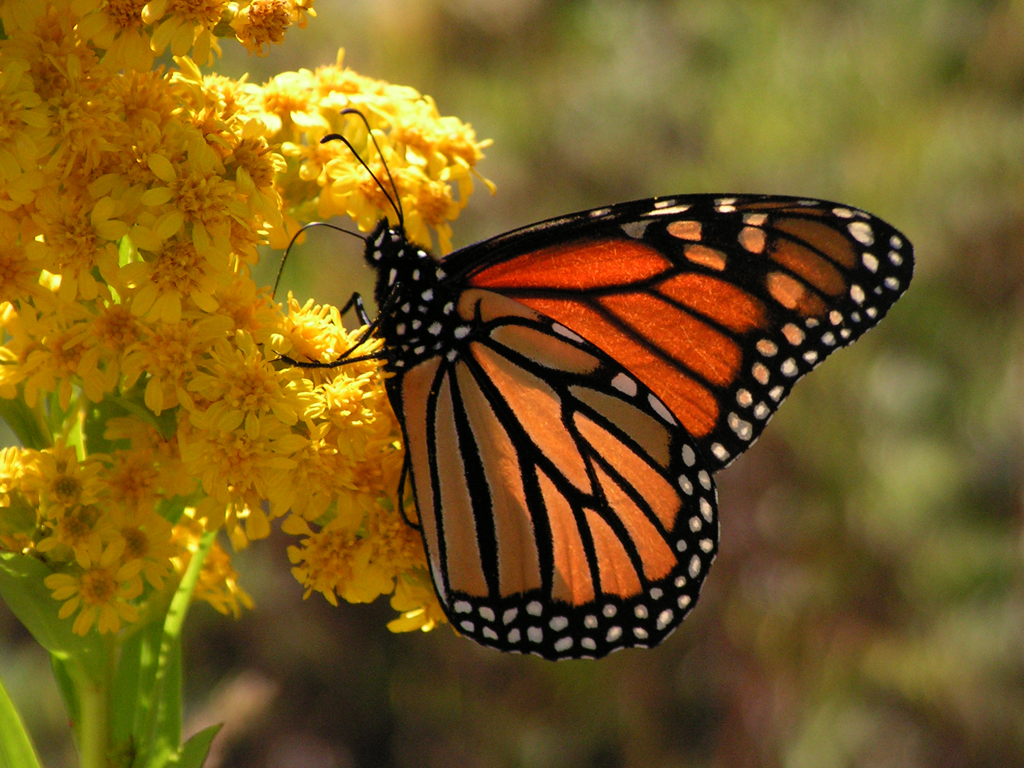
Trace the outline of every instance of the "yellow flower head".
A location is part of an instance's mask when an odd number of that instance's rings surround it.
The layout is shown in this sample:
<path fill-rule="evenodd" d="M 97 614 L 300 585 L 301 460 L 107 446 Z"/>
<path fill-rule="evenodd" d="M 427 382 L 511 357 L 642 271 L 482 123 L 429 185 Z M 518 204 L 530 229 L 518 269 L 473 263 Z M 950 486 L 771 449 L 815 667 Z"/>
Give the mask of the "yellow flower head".
<path fill-rule="evenodd" d="M 233 344 L 223 340 L 219 340 L 210 354 L 210 361 L 205 364 L 206 373 L 196 373 L 188 387 L 208 403 L 204 410 L 193 412 L 191 420 L 197 426 L 222 432 L 229 432 L 243 427 L 251 439 L 259 438 L 260 415 L 271 414 L 282 424 L 289 427 L 306 418 L 306 410 L 314 400 L 309 382 L 302 379 L 301 371 L 294 369 L 276 370 L 245 331 L 237 331 Z"/>
<path fill-rule="evenodd" d="M 0 549 L 15 552 L 25 552 L 31 549 L 38 521 L 37 498 L 36 494 L 29 494 L 23 485 L 28 463 L 33 460 L 30 453 L 18 447 L 0 448 Z"/>
<path fill-rule="evenodd" d="M 34 554 L 57 571 L 45 580 L 77 634 L 114 632 L 145 615 L 153 593 L 170 594 L 205 531 L 224 530 L 236 550 L 270 534 L 273 520 L 289 515 L 284 530 L 301 538 L 289 553 L 305 591 L 361 603 L 392 592 L 402 627 L 428 628 L 443 620 L 424 583 L 425 557 L 418 533 L 403 522 L 392 501 L 402 463 L 400 430 L 384 391 L 379 339 L 362 340 L 345 330 L 337 308 L 289 300 L 283 308 L 250 276 L 262 243 L 283 244 L 302 221 L 345 213 L 366 231 L 401 205 L 409 238 L 450 249 L 451 224 L 472 190 L 483 148 L 468 124 L 440 114 L 432 100 L 415 91 L 360 75 L 342 65 L 282 74 L 263 86 L 199 71 L 219 51 L 216 36 L 234 37 L 258 54 L 313 16 L 313 0 L 0 0 L 5 37 L 0 43 L 0 397 L 19 400 L 40 421 L 34 448 L 0 451 L 0 549 Z M 194 595 L 235 616 L 252 601 L 240 587 L 228 553 L 215 543 L 204 564 Z M 363 361 L 317 372 L 284 365 L 279 355 L 327 362 L 352 349 Z M 152 64 L 166 50 L 176 58 L 167 71 Z M 328 133 L 342 134 L 353 147 L 337 141 L 319 144 Z M 367 120 L 341 112 L 355 107 Z"/>
<path fill-rule="evenodd" d="M 46 520 L 55 521 L 77 507 L 94 505 L 101 500 L 105 488 L 101 476 L 105 469 L 102 455 L 93 455 L 80 462 L 75 449 L 60 442 L 51 448 L 31 453 L 33 461 L 26 468 L 23 487 L 38 496 L 40 513 Z"/>
<path fill-rule="evenodd" d="M 119 632 L 121 621 L 136 622 L 139 616 L 137 608 L 129 601 L 138 596 L 140 586 L 136 578 L 143 563 L 138 559 L 122 564 L 121 559 L 124 548 L 124 539 L 116 539 L 103 549 L 98 560 L 80 573 L 56 573 L 44 578 L 44 585 L 53 591 L 53 599 L 64 602 L 58 614 L 59 618 L 67 618 L 78 612 L 72 629 L 76 634 L 84 636 L 96 622 L 101 634 Z"/>
<path fill-rule="evenodd" d="M 427 633 L 438 625 L 447 623 L 447 619 L 438 601 L 432 583 L 424 570 L 404 575 L 399 579 L 390 602 L 392 607 L 401 613 L 400 617 L 388 623 L 388 629 L 395 633 L 419 630 Z"/>
<path fill-rule="evenodd" d="M 152 49 L 160 56 L 169 45 L 173 56 L 184 56 L 192 49 L 192 58 L 200 65 L 209 64 L 211 53 L 219 52 L 219 48 L 213 36 L 213 29 L 220 21 L 229 4 L 226 0 L 150 0 L 143 9 L 142 18 L 146 23 L 155 25 L 152 41 Z"/>
<path fill-rule="evenodd" d="M 259 55 L 265 55 L 267 47 L 273 43 L 279 43 L 283 40 L 285 29 L 292 24 L 292 3 L 287 0 L 253 0 L 245 8 L 241 8 L 230 24 L 237 38 L 250 52 Z"/>
<path fill-rule="evenodd" d="M 106 525 L 103 513 L 96 505 L 77 506 L 50 523 L 47 527 L 53 526 L 51 532 L 36 544 L 37 551 L 46 554 L 54 561 L 65 561 L 73 558 L 83 568 L 89 568 L 91 564 L 100 558 Z"/>
<path fill-rule="evenodd" d="M 128 70 L 145 71 L 152 67 L 154 56 L 151 48 L 150 29 L 143 23 L 142 12 L 146 5 L 146 0 L 109 0 L 83 18 L 79 26 L 80 34 L 101 49 L 105 49 L 104 64 L 114 71 L 122 69 Z"/>
<path fill-rule="evenodd" d="M 166 578 L 170 575 L 173 565 L 172 559 L 179 555 L 179 547 L 173 541 L 172 525 L 152 510 L 147 511 L 119 509 L 113 513 L 110 525 L 113 537 L 124 541 L 122 560 L 127 564 L 139 562 L 141 572 L 134 577 L 140 582 L 133 584 L 133 589 L 142 591 L 141 578 L 145 577 L 146 581 L 156 590 L 162 589 Z"/>
<path fill-rule="evenodd" d="M 384 166 L 391 172 L 405 216 L 408 238 L 429 246 L 431 230 L 437 235 L 442 253 L 450 250 L 449 222 L 457 216 L 472 188 L 473 168 L 489 141 L 478 142 L 471 127 L 452 117 L 441 117 L 433 101 L 413 90 L 360 76 L 342 67 L 342 52 L 335 66 L 319 68 L 315 73 L 301 72 L 278 77 L 267 86 L 266 111 L 277 115 L 281 128 L 276 137 L 283 142 L 282 149 L 290 168 L 281 183 L 285 191 L 314 183 L 319 189 L 316 213 L 322 219 L 338 214 L 351 216 L 363 231 L 369 231 L 382 218 L 398 219 L 384 192 L 394 194 Z M 319 143 L 327 133 L 343 134 L 369 168 L 368 171 L 341 141 Z M 345 108 L 356 108 L 367 118 L 375 145 L 361 118 L 341 114 Z M 307 212 L 297 206 L 293 211 L 300 220 Z"/>

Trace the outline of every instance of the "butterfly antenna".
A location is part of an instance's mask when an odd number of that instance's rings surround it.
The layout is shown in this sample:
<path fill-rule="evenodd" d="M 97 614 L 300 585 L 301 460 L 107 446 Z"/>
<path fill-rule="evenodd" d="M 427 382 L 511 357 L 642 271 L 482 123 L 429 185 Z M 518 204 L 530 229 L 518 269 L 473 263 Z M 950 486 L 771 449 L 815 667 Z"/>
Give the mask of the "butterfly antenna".
<path fill-rule="evenodd" d="M 353 236 L 365 242 L 365 236 L 360 234 L 326 222 L 312 222 L 304 225 L 293 235 L 283 255 L 279 266 L 274 284 L 272 296 L 276 294 L 283 272 L 284 267 L 291 250 L 299 236 L 307 230 L 312 228 L 321 226 Z"/>
<path fill-rule="evenodd" d="M 398 217 L 399 225 L 404 228 L 404 215 L 399 194 L 392 175 L 365 115 L 357 109 L 348 108 L 341 111 L 340 115 L 347 115 L 352 114 L 358 116 L 362 121 L 367 130 L 368 134 L 380 157 L 393 192 L 394 197 L 390 194 L 385 186 L 359 154 L 350 142 L 342 134 L 329 134 L 321 139 L 321 144 L 334 140 L 339 140 L 345 144 L 374 180 L 386 198 Z"/>

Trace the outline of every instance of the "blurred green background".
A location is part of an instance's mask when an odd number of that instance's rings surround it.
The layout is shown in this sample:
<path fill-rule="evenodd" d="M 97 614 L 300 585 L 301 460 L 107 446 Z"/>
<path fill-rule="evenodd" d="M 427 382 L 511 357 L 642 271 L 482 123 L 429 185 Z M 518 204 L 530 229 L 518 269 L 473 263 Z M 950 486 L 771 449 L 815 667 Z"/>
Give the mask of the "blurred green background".
<path fill-rule="evenodd" d="M 228 44 L 219 71 L 261 82 L 277 72 L 333 62 L 338 46 L 359 73 L 418 88 L 494 142 L 479 170 L 499 185 L 492 199 L 481 186 L 454 230 L 457 246 L 553 215 L 622 200 L 681 192 L 765 192 L 830 198 L 869 210 L 898 226 L 916 246 L 918 268 L 909 292 L 879 329 L 804 380 L 757 445 L 719 476 L 722 548 L 696 611 L 657 650 L 620 652 L 601 662 L 550 662 L 488 651 L 442 628 L 430 634 L 392 635 L 383 625 L 394 615 L 387 603 L 333 608 L 318 596 L 304 602 L 289 569 L 281 535 L 253 547 L 235 560 L 258 609 L 235 623 L 200 605 L 189 618 L 187 658 L 188 729 L 228 721 L 210 765 L 302 768 L 490 766 L 893 768 L 1024 765 L 1024 585 L 1021 513 L 1024 440 L 1024 3 L 1019 0 L 616 2 L 609 0 L 323 0 L 316 19 L 260 60 Z M 0 674 L 23 709 L 49 766 L 73 765 L 64 718 L 44 657 L 0 605 Z M 291 261 L 285 283 L 300 296 L 341 304 L 354 287 L 370 292 L 358 249 L 322 230 Z"/>

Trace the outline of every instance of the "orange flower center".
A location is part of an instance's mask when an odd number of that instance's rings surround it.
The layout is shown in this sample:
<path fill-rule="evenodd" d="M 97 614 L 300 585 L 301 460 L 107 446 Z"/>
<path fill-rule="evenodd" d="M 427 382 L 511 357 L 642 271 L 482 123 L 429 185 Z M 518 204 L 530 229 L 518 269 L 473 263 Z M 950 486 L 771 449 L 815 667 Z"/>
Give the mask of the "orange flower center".
<path fill-rule="evenodd" d="M 117 591 L 117 583 L 112 572 L 104 568 L 96 568 L 88 571 L 81 577 L 79 591 L 84 602 L 91 605 L 104 605 L 109 603 Z"/>

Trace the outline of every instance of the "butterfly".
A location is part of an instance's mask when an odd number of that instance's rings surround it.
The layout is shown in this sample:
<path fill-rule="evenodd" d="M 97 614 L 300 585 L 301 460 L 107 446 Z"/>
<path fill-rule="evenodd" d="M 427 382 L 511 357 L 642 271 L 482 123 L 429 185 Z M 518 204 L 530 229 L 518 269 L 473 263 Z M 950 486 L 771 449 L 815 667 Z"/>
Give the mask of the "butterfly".
<path fill-rule="evenodd" d="M 548 659 L 597 658 L 626 647 L 654 647 L 667 637 L 693 608 L 718 548 L 719 526 L 714 474 L 751 446 L 798 379 L 879 322 L 907 288 L 913 273 L 913 246 L 889 224 L 856 208 L 825 201 L 782 196 L 692 194 L 628 202 L 554 218 L 458 250 L 439 260 L 406 239 L 397 202 L 398 226 L 383 218 L 365 241 L 365 258 L 377 272 L 375 296 L 380 312 L 366 332 L 382 339 L 387 393 L 401 427 L 406 452 L 403 479 L 410 483 L 433 583 L 448 620 L 463 635 L 502 651 L 532 653 Z M 289 363 L 326 368 L 370 357 L 353 355 L 358 346 L 333 363 Z"/>

